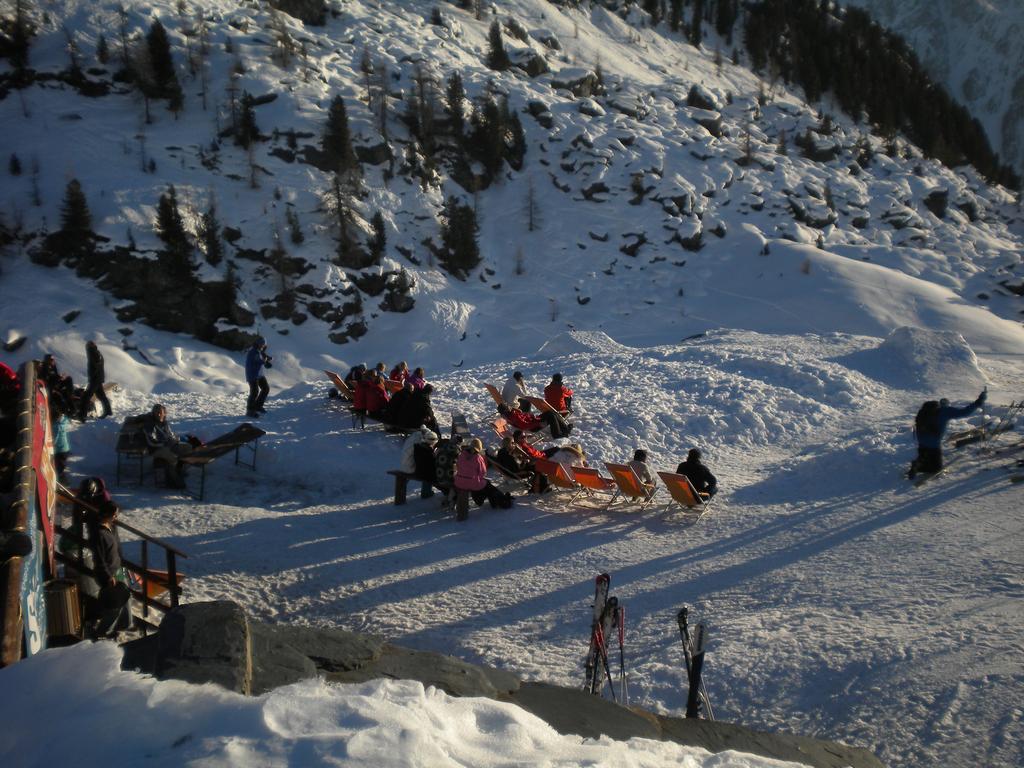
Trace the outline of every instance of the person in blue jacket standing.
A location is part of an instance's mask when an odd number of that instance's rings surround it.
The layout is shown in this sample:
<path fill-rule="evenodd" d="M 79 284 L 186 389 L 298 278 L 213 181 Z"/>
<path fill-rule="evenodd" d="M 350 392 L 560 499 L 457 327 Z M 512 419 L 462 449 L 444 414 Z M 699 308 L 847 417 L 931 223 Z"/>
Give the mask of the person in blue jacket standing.
<path fill-rule="evenodd" d="M 965 406 L 957 408 L 950 405 L 948 400 L 928 401 L 921 406 L 915 418 L 915 433 L 918 445 L 918 456 L 913 460 L 907 476 L 912 479 L 917 473 L 935 473 L 943 468 L 941 442 L 949 421 L 967 416 L 983 405 L 987 398 L 987 388 L 976 400 Z"/>
<path fill-rule="evenodd" d="M 266 378 L 262 373 L 263 367 L 272 368 L 272 357 L 266 353 L 267 343 L 264 337 L 259 336 L 248 351 L 245 364 L 246 380 L 249 386 L 249 391 L 247 403 L 247 416 L 257 418 L 265 412 L 264 403 L 269 393 L 269 385 Z"/>

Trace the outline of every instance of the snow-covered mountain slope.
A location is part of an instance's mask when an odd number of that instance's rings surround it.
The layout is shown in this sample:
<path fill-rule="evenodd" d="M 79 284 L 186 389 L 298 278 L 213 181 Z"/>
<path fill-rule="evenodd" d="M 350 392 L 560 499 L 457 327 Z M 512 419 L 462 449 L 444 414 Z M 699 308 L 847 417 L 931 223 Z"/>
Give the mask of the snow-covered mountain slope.
<path fill-rule="evenodd" d="M 535 0 L 515 0 L 481 19 L 445 3 L 440 24 L 430 24 L 432 6 L 417 3 L 349 4 L 323 27 L 308 27 L 282 14 L 275 23 L 306 48 L 286 69 L 270 60 L 274 37 L 266 8 L 223 1 L 205 5 L 210 39 L 206 111 L 200 93 L 204 77 L 187 73 L 184 31 L 196 28 L 193 10 L 180 17 L 171 3 L 129 7 L 129 29 L 143 32 L 158 15 L 168 28 L 187 98 L 178 120 L 154 101 L 152 125 L 143 122 L 143 103 L 124 84 L 112 83 L 110 95 L 86 98 L 59 81 L 43 80 L 0 101 L 0 118 L 26 172 L 4 178 L 10 221 L 20 223 L 23 250 L 33 250 L 45 228 L 55 229 L 64 187 L 70 176 L 82 180 L 98 233 L 115 244 L 137 243 L 134 260 L 153 258 L 160 244 L 153 231 L 156 199 L 173 182 L 188 224 L 215 199 L 222 224 L 241 233 L 226 251 L 240 284 L 240 302 L 257 314 L 244 333 L 280 331 L 292 344 L 321 346 L 326 337 L 365 322 L 371 350 L 384 339 L 391 350 L 450 350 L 487 315 L 504 314 L 524 334 L 522 350 L 534 350 L 555 329 L 600 327 L 627 313 L 650 312 L 651 342 L 677 339 L 712 325 L 749 327 L 753 304 L 768 300 L 795 318 L 800 309 L 785 306 L 794 282 L 805 279 L 785 241 L 814 245 L 849 262 L 869 262 L 940 286 L 986 314 L 1017 320 L 1021 309 L 1021 212 L 1008 193 L 988 186 L 970 171 L 954 172 L 902 148 L 909 158 L 884 155 L 882 142 L 838 115 L 827 126 L 795 96 L 775 86 L 763 106 L 756 100 L 760 80 L 743 67 L 715 63 L 710 41 L 701 52 L 635 14 L 626 20 L 598 5 L 569 8 Z M 470 99 L 503 94 L 524 125 L 526 153 L 521 171 L 508 169 L 488 188 L 471 197 L 448 173 L 455 154 L 452 141 L 441 135 L 437 175 L 423 183 L 410 175 L 424 163 L 398 114 L 414 87 L 417 67 L 440 84 L 454 71 L 461 72 Z M 319 145 L 330 99 L 343 95 L 357 146 L 392 153 L 395 163 L 364 164 L 364 198 L 353 203 L 361 227 L 379 210 L 386 224 L 388 247 L 380 264 L 359 271 L 335 263 L 336 233 L 322 203 L 331 176 L 301 160 Z M 117 30 L 116 4 L 68 2 L 53 7 L 32 49 L 31 64 L 43 73 L 66 67 L 62 23 L 73 29 L 84 58 L 102 31 Z M 450 195 L 475 201 L 483 263 L 463 284 L 438 268 L 426 241 L 440 244 L 438 214 Z M 496 73 L 484 65 L 490 19 L 527 31 L 524 42 L 506 33 L 506 46 L 516 59 L 543 55 L 553 72 L 531 78 L 516 69 Z M 229 122 L 229 89 L 262 97 L 254 111 L 264 140 L 254 144 L 253 157 L 218 134 Z M 388 141 L 366 102 L 367 78 L 359 68 L 365 57 L 389 73 Z M 407 316 L 381 310 L 380 277 L 402 270 L 412 277 L 416 308 Z M 840 301 L 823 328 L 885 334 L 908 318 L 862 318 Z M 267 254 L 277 234 L 294 266 L 283 275 Z M 226 266 L 210 267 L 199 254 L 196 273 L 201 281 L 223 280 Z M 275 299 L 286 285 L 295 292 L 296 309 L 281 313 Z M 604 73 L 605 94 L 574 96 L 592 86 L 594 68 Z M 299 220 L 304 242 L 290 242 L 286 220 L 293 213 Z M 642 305 L 629 307 L 613 299 L 624 291 L 644 295 Z M 687 106 L 689 90 L 696 84 L 710 109 Z M 115 61 L 88 78 L 109 84 Z M 121 300 L 117 313 L 128 321 L 140 314 Z M 731 288 L 751 282 L 752 301 Z M 826 270 L 810 279 L 832 281 L 839 272 Z"/>
<path fill-rule="evenodd" d="M 211 437 L 235 425 L 244 409 L 241 355 L 146 325 L 91 280 L 27 259 L 57 220 L 66 180 L 82 180 L 97 231 L 117 246 L 138 245 L 122 267 L 157 265 L 153 210 L 167 182 L 175 185 L 190 223 L 215 196 L 222 222 L 241 234 L 226 250 L 255 321 L 241 330 L 267 333 L 275 365 L 259 473 L 214 464 L 203 505 L 148 487 L 115 489 L 129 520 L 189 552 L 187 599 L 235 598 L 262 619 L 360 629 L 510 669 L 524 677 L 579 684 L 594 575 L 607 570 L 629 613 L 629 665 L 635 702 L 674 713 L 683 703 L 674 610 L 686 602 L 712 629 L 707 681 L 722 718 L 844 740 L 873 749 L 890 765 L 1009 766 L 1021 763 L 1021 620 L 1020 487 L 1007 480 L 1012 456 L 959 451 L 945 476 L 914 490 L 899 476 L 912 454 L 911 415 L 924 397 L 972 398 L 987 384 L 993 409 L 1021 397 L 1022 221 L 1019 204 L 968 169 L 945 169 L 901 143 L 897 157 L 841 114 L 828 127 L 798 95 L 765 82 L 766 102 L 758 104 L 759 78 L 741 66 L 715 64 L 713 35 L 700 51 L 648 24 L 638 9 L 625 19 L 599 5 L 513 0 L 496 6 L 498 21 L 522 24 L 526 40 L 504 35 L 508 49 L 543 54 L 553 72 L 534 76 L 485 68 L 490 7 L 480 20 L 456 7 L 412 2 L 346 2 L 323 28 L 280 21 L 307 50 L 286 69 L 271 61 L 271 17 L 262 3 L 204 2 L 210 29 L 208 109 L 201 107 L 202 77 L 187 75 L 184 29 L 196 21 L 170 1 L 128 6 L 130 29 L 143 31 L 158 14 L 170 32 L 187 103 L 177 120 L 157 101 L 146 125 L 139 97 L 117 82 L 106 96 L 84 97 L 59 80 L 43 78 L 0 99 L 0 124 L 24 171 L 1 179 L 4 220 L 23 236 L 0 256 L 0 341 L 28 340 L 3 360 L 17 363 L 51 350 L 78 380 L 85 372 L 82 341 L 96 336 L 105 355 L 119 417 L 164 400 L 179 431 Z M 521 497 L 509 512 L 480 511 L 461 529 L 428 501 L 392 508 L 390 477 L 399 446 L 379 432 L 355 430 L 325 399 L 322 369 L 401 359 L 424 367 L 437 388 L 436 413 L 465 412 L 475 433 L 489 438 L 490 402 L 481 386 L 521 369 L 534 392 L 558 369 L 577 391 L 577 439 L 597 466 L 647 447 L 654 468 L 670 471 L 690 447 L 700 446 L 724 488 L 707 519 L 693 527 L 671 514 L 565 507 L 549 498 Z M 459 70 L 471 97 L 503 93 L 525 129 L 525 162 L 473 196 L 451 178 L 452 143 L 442 137 L 437 176 L 416 177 L 399 106 L 412 90 L 417 61 L 443 78 Z M 389 243 L 381 263 L 358 271 L 334 263 L 335 236 L 321 201 L 330 176 L 302 159 L 317 147 L 332 96 L 343 94 L 356 142 L 370 158 L 385 141 L 367 102 L 362 52 L 387 68 L 391 109 L 386 128 L 396 165 L 364 163 L 365 197 L 355 204 L 361 226 L 380 210 Z M 43 75 L 67 66 L 61 24 L 73 30 L 87 59 L 101 29 L 117 53 L 115 2 L 54 2 L 29 59 Z M 462 282 L 439 268 L 423 240 L 439 243 L 437 215 L 449 194 L 476 204 L 483 262 Z M 113 476 L 116 425 L 105 420 L 74 428 L 72 474 Z M 230 82 L 261 98 L 255 112 L 262 135 L 251 156 L 217 133 L 227 125 Z M 264 317 L 283 280 L 267 256 L 276 230 L 304 273 L 287 275 L 297 293 L 295 314 Z M 403 268 L 415 281 L 410 312 L 384 311 L 365 278 Z M 337 325 L 323 306 L 340 307 L 360 296 L 363 308 Z M 582 86 L 600 63 L 606 93 L 576 97 Z M 343 345 L 328 339 L 358 319 L 367 333 Z M 196 272 L 205 285 L 225 275 L 197 255 Z M 299 216 L 305 241 L 288 240 L 285 210 Z M 339 733 L 340 709 L 330 703 L 324 732 Z M 110 84 L 114 65 L 88 78 Z M 695 84 L 706 106 L 686 104 Z"/>
<path fill-rule="evenodd" d="M 992 145 L 1006 163 L 1013 165 L 1020 173 L 1024 168 L 1024 43 L 1024 6 L 1017 0 L 842 0 L 847 4 L 863 7 L 884 26 L 903 36 L 910 44 L 934 79 L 944 84 L 956 100 L 968 107 L 985 128 Z"/>

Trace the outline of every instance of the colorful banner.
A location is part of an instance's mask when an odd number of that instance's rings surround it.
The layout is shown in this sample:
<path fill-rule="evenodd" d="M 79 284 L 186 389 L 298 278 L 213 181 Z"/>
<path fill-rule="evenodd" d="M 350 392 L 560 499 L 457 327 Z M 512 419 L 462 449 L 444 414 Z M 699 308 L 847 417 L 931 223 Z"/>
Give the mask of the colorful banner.
<path fill-rule="evenodd" d="M 54 462 L 54 448 L 49 409 L 47 389 L 42 382 L 37 380 L 32 419 L 32 465 L 36 479 L 36 494 L 41 531 L 45 540 L 49 578 L 56 578 L 55 558 L 55 538 L 54 525 L 56 506 L 56 486 L 57 480 Z"/>

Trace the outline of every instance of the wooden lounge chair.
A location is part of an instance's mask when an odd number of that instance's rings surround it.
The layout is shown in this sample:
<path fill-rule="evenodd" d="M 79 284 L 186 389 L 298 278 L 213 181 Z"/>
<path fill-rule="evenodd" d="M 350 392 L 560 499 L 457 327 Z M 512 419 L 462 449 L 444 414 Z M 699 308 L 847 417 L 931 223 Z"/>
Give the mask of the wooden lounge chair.
<path fill-rule="evenodd" d="M 576 483 L 573 472 L 561 464 L 547 459 L 537 459 L 534 464 L 535 470 L 546 477 L 551 486 L 575 492 L 574 496 L 570 499 L 569 504 L 573 503 L 585 490 Z"/>
<path fill-rule="evenodd" d="M 652 503 L 657 490 L 656 488 L 649 494 L 631 467 L 626 464 L 615 464 L 606 462 L 605 465 L 617 487 L 617 491 L 609 503 L 608 508 L 621 497 L 625 501 L 639 503 L 641 511 Z"/>
<path fill-rule="evenodd" d="M 684 475 L 667 472 L 659 471 L 658 474 L 670 494 L 672 499 L 663 511 L 667 512 L 675 503 L 685 510 L 698 510 L 698 519 L 707 511 L 712 499 L 709 494 L 696 491 L 688 477 Z"/>
<path fill-rule="evenodd" d="M 493 385 L 485 383 L 484 386 L 494 401 L 496 405 L 501 405 L 505 403 L 503 399 L 500 391 Z"/>
<path fill-rule="evenodd" d="M 235 429 L 197 448 L 192 452 L 181 457 L 179 461 L 185 465 L 198 467 L 200 471 L 200 487 L 197 499 L 203 500 L 205 492 L 206 466 L 216 459 L 234 451 L 235 457 L 234 463 L 243 465 L 255 471 L 259 439 L 267 433 L 250 423 L 244 423 Z M 249 462 L 242 460 L 240 453 L 242 448 L 246 448 L 250 456 Z"/>
<path fill-rule="evenodd" d="M 339 393 L 342 399 L 351 402 L 354 398 L 354 394 L 342 378 L 335 372 L 328 370 L 324 371 L 328 378 Z"/>

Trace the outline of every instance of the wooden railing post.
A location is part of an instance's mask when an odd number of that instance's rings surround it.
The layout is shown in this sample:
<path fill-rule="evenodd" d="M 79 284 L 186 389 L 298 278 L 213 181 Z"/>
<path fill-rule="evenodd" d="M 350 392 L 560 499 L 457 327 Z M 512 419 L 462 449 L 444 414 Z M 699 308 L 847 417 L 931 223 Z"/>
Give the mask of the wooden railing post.
<path fill-rule="evenodd" d="M 168 573 L 168 587 L 170 594 L 172 607 L 177 607 L 179 604 L 179 594 L 180 590 L 177 579 L 176 560 L 176 553 L 172 550 L 166 550 L 167 555 Z"/>
<path fill-rule="evenodd" d="M 141 540 L 142 570 L 142 593 L 148 597 L 149 593 L 149 572 L 148 549 L 148 542 L 145 538 Z M 142 601 L 142 610 L 144 622 L 143 625 L 145 628 L 149 613 L 148 599 Z"/>

